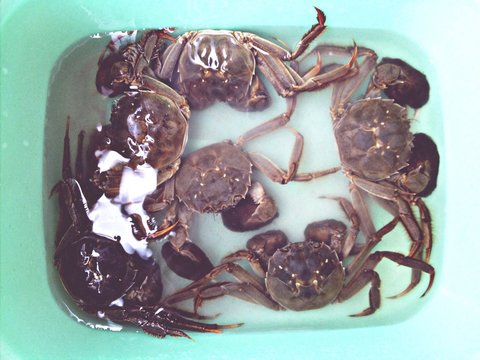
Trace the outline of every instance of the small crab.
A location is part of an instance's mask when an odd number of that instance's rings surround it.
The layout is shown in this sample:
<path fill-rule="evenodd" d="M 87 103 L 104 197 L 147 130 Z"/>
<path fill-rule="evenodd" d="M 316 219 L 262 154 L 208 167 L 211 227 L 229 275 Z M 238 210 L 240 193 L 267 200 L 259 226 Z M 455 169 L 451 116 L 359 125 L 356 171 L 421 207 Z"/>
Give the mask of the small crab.
<path fill-rule="evenodd" d="M 229 228 L 241 231 L 257 229 L 271 221 L 277 214 L 277 210 L 272 199 L 267 195 L 259 183 L 251 183 L 252 167 L 256 168 L 274 182 L 285 184 L 291 181 L 307 181 L 339 169 L 332 169 L 319 173 L 297 173 L 303 147 L 303 136 L 290 127 L 295 137 L 295 141 L 287 170 L 283 170 L 263 155 L 256 153 L 248 153 L 242 149 L 242 145 L 252 139 L 283 127 L 283 121 L 274 121 L 260 125 L 245 133 L 234 143 L 229 140 L 204 147 L 189 154 L 183 159 L 179 170 L 174 177 L 163 185 L 159 191 L 152 195 L 157 198 L 153 203 L 146 206 L 147 210 L 154 211 L 173 203 L 164 222 L 165 227 L 178 222 L 174 235 L 170 236 L 170 241 L 163 246 L 163 253 L 166 261 L 175 272 L 181 271 L 181 276 L 195 280 L 197 273 L 191 273 L 190 266 L 175 266 L 174 262 L 180 261 L 179 257 L 183 252 L 183 247 L 191 243 L 188 231 L 190 219 L 193 213 L 228 213 L 223 219 Z M 287 102 L 289 106 L 285 116 L 289 117 L 293 111 L 295 103 L 294 98 L 289 98 Z"/>
<path fill-rule="evenodd" d="M 428 273 L 431 279 L 424 294 L 428 292 L 433 282 L 435 272 L 433 267 L 423 261 L 391 251 L 378 251 L 370 254 L 362 267 L 354 271 L 342 261 L 349 257 L 359 230 L 359 220 L 352 206 L 345 198 L 338 199 L 350 218 L 351 226 L 348 231 L 346 224 L 334 219 L 320 221 L 309 224 L 305 230 L 305 241 L 290 243 L 282 231 L 275 230 L 256 235 L 247 241 L 247 249 L 238 251 L 225 257 L 222 264 L 216 267 L 206 276 L 165 299 L 169 305 L 194 298 L 194 311 L 197 312 L 203 301 L 229 295 L 276 310 L 287 309 L 298 311 L 318 309 L 334 302 L 342 302 L 348 300 L 370 283 L 369 298 L 369 306 L 362 311 L 350 316 L 364 316 L 374 313 L 380 306 L 380 278 L 375 268 L 380 261 L 385 258 L 403 266 Z M 382 237 L 396 226 L 396 218 L 378 232 L 375 236 Z M 227 281 L 219 281 L 220 274 L 230 273 L 239 282 Z M 235 262 L 242 260 L 248 261 L 255 274 L 249 272 Z"/>
<path fill-rule="evenodd" d="M 85 311 L 94 315 L 101 319 L 106 318 L 112 321 L 137 326 L 147 333 L 158 337 L 173 336 L 189 337 L 183 330 L 206 332 L 218 332 L 222 329 L 236 326 L 225 326 L 214 324 L 206 324 L 187 319 L 191 314 L 162 306 L 161 299 L 163 286 L 159 266 L 150 254 L 143 252 L 144 257 L 138 253 L 129 253 L 119 237 L 112 237 L 94 232 L 94 223 L 89 216 L 89 210 L 81 187 L 71 172 L 69 163 L 70 153 L 68 147 L 69 143 L 65 140 L 63 179 L 53 188 L 61 194 L 63 212 L 69 213 L 70 219 L 60 218 L 68 224 L 61 224 L 60 228 L 67 229 L 56 244 L 54 263 L 58 270 L 62 284 L 78 306 Z M 131 222 L 124 218 L 126 228 L 132 232 Z M 68 139 L 68 125 L 65 138 Z M 160 232 L 155 235 L 164 235 Z"/>
<path fill-rule="evenodd" d="M 95 183 L 111 197 L 118 195 L 122 171 L 125 164 L 133 168 L 146 163 L 158 172 L 158 184 L 171 177 L 177 169 L 188 138 L 188 122 L 190 111 L 185 99 L 168 86 L 144 74 L 141 88 L 124 93 L 113 105 L 110 120 L 111 124 L 102 128 L 103 137 L 102 142 L 102 148 L 95 153 L 99 159 L 99 168 L 95 176 Z"/>
<path fill-rule="evenodd" d="M 96 85 L 98 92 L 106 96 L 115 97 L 143 83 L 143 74 L 152 74 L 151 70 L 152 62 L 158 61 L 157 55 L 169 45 L 169 42 L 176 39 L 170 35 L 171 29 L 166 28 L 164 29 L 146 31 L 138 41 L 135 41 L 137 35 L 137 31 L 124 32 L 115 32 L 110 34 L 112 39 L 101 55 L 98 61 L 98 68 L 96 76 Z"/>
<path fill-rule="evenodd" d="M 412 241 L 410 256 L 416 256 L 426 249 L 426 262 L 430 255 L 432 243 L 432 232 L 429 210 L 421 198 L 427 188 L 433 189 L 436 183 L 439 159 L 436 147 L 432 140 L 426 140 L 423 135 L 419 135 L 418 141 L 427 145 L 414 148 L 414 135 L 410 130 L 410 121 L 407 116 L 407 108 L 399 104 L 397 100 L 413 107 L 425 102 L 428 97 L 428 84 L 425 77 L 405 63 L 390 59 L 386 59 L 377 66 L 377 56 L 373 50 L 362 48 L 355 49 L 336 47 L 332 47 L 339 54 L 343 53 L 347 56 L 358 50 L 358 57 L 365 57 L 358 69 L 358 73 L 354 76 L 334 84 L 331 108 L 333 127 L 343 171 L 350 180 L 353 204 L 361 219 L 361 228 L 369 242 L 355 266 L 359 268 L 367 255 L 379 240 L 375 235 L 375 228 L 364 200 L 363 195 L 369 194 L 386 205 L 393 214 L 399 216 Z M 366 93 L 358 100 L 352 101 L 353 95 L 373 70 L 374 72 Z M 406 86 L 391 92 L 398 85 L 394 77 L 404 84 L 413 79 L 414 86 Z M 420 214 L 420 224 L 414 216 L 411 205 L 417 206 Z M 382 94 L 393 97 L 393 99 L 380 97 Z M 434 151 L 427 155 L 425 151 Z"/>
<path fill-rule="evenodd" d="M 286 63 L 296 59 L 304 52 L 311 42 L 325 30 L 326 15 L 319 9 L 315 8 L 317 12 L 317 23 L 304 35 L 292 52 L 255 34 L 240 31 L 212 30 L 190 31 L 180 36 L 160 54 L 162 61 L 154 63 L 161 65 L 153 70 L 159 79 L 168 83 L 181 94 L 186 97 L 192 109 L 202 109 L 218 101 L 225 102 L 239 110 L 262 110 L 270 104 L 269 96 L 257 72 L 261 72 L 273 86 L 279 95 L 287 97 L 302 91 L 309 91 L 350 75 L 354 69 L 355 57 L 348 63 L 330 72 L 319 74 L 319 68 L 302 76 Z"/>

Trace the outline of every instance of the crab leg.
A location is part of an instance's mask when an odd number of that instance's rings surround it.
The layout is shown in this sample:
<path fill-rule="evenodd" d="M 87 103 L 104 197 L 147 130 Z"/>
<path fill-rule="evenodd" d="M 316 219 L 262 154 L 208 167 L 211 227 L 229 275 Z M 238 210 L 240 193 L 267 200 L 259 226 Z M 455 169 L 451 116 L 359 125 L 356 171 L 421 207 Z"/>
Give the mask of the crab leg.
<path fill-rule="evenodd" d="M 279 167 L 269 159 L 263 155 L 256 153 L 249 153 L 250 159 L 255 167 L 261 172 L 273 181 L 278 183 L 285 184 L 291 181 L 308 181 L 334 173 L 341 169 L 340 167 L 335 167 L 321 171 L 297 174 L 298 167 L 301 154 L 300 143 L 303 143 L 303 137 L 298 133 L 296 134 L 297 141 L 292 153 L 287 172 Z"/>
<path fill-rule="evenodd" d="M 287 110 L 283 113 L 270 120 L 263 123 L 249 130 L 244 133 L 237 139 L 235 143 L 240 146 L 242 146 L 246 143 L 254 139 L 268 134 L 280 128 L 285 126 L 290 119 L 295 109 L 296 105 L 296 97 L 286 98 L 287 106 Z"/>
<path fill-rule="evenodd" d="M 347 283 L 351 281 L 357 274 L 364 264 L 366 260 L 369 256 L 374 247 L 380 242 L 383 236 L 384 236 L 393 230 L 397 224 L 400 218 L 396 217 L 385 225 L 378 231 L 370 234 L 364 234 L 367 238 L 367 242 L 365 245 L 348 266 L 346 270 L 347 275 L 346 280 Z M 360 216 L 360 213 L 357 208 L 357 212 Z"/>
<path fill-rule="evenodd" d="M 345 198 L 341 197 L 320 197 L 330 199 L 337 201 L 350 222 L 350 226 L 349 231 L 344 243 L 342 250 L 342 258 L 345 259 L 351 252 L 355 244 L 358 234 L 360 230 L 360 220 L 359 216 L 357 212 L 354 208 L 351 202 Z"/>
<path fill-rule="evenodd" d="M 242 145 L 258 137 L 266 135 L 280 128 L 287 128 L 294 134 L 295 138 L 294 146 L 291 153 L 288 170 L 286 171 L 282 169 L 265 156 L 257 153 L 249 153 L 249 157 L 253 165 L 273 181 L 280 183 L 285 184 L 292 180 L 297 181 L 307 181 L 333 173 L 340 170 L 340 166 L 322 171 L 307 173 L 297 174 L 298 167 L 303 150 L 304 142 L 303 137 L 299 132 L 292 128 L 284 126 L 289 120 L 296 106 L 296 97 L 286 98 L 287 106 L 287 110 L 285 113 L 257 126 L 241 135 L 236 141 L 236 145 Z"/>
<path fill-rule="evenodd" d="M 221 297 L 227 295 L 233 296 L 242 300 L 255 304 L 262 305 L 270 309 L 279 311 L 281 307 L 267 295 L 266 291 L 262 291 L 251 284 L 247 283 L 222 282 L 222 283 L 215 284 L 203 287 L 195 299 L 195 303 L 194 307 L 196 312 L 205 300 L 209 300 Z"/>
<path fill-rule="evenodd" d="M 235 328 L 241 326 L 241 324 L 224 325 L 201 323 L 196 321 L 190 320 L 171 310 L 163 307 L 154 308 L 150 307 L 139 307 L 136 309 L 132 309 L 128 311 L 124 309 L 106 309 L 105 313 L 112 321 L 128 323 L 140 327 L 144 332 L 154 336 L 163 338 L 167 335 L 190 338 L 183 330 L 202 332 L 220 333 L 222 329 Z"/>
<path fill-rule="evenodd" d="M 422 243 L 423 238 L 421 230 L 412 212 L 410 205 L 404 198 L 409 198 L 410 202 L 415 200 L 415 194 L 402 191 L 396 187 L 385 183 L 379 184 L 354 176 L 350 176 L 351 182 L 364 191 L 372 195 L 376 198 L 383 199 L 394 202 L 397 206 L 398 210 L 394 215 L 398 214 L 408 233 L 413 243 L 410 256 L 418 251 Z"/>
<path fill-rule="evenodd" d="M 235 261 L 243 260 L 247 260 L 252 268 L 260 278 L 265 278 L 266 274 L 265 270 L 262 265 L 257 256 L 252 251 L 248 250 L 240 250 L 227 256 L 222 259 L 222 263 L 227 263 Z"/>
<path fill-rule="evenodd" d="M 337 302 L 342 302 L 348 299 L 354 295 L 370 282 L 371 284 L 371 288 L 369 294 L 369 298 L 370 306 L 361 312 L 351 316 L 363 316 L 368 315 L 376 311 L 380 305 L 380 279 L 378 275 L 374 270 L 380 261 L 385 258 L 389 259 L 400 265 L 424 272 L 428 273 L 430 276 L 430 280 L 426 290 L 422 295 L 422 297 L 429 291 L 434 281 L 435 271 L 433 267 L 423 261 L 394 252 L 386 251 L 377 251 L 369 256 L 363 265 L 346 284 L 344 288 L 337 298 Z"/>
<path fill-rule="evenodd" d="M 293 86 L 297 84 L 297 80 L 301 77 L 294 75 L 293 69 L 289 69 L 287 65 L 280 59 L 269 55 L 258 53 L 255 58 L 256 58 L 257 67 L 262 74 L 266 77 L 280 96 L 285 97 L 290 97 L 296 93 L 292 90 Z"/>
<path fill-rule="evenodd" d="M 192 213 L 186 209 L 184 205 L 176 202 L 167 210 L 167 214 L 159 231 L 164 234 L 170 228 L 175 228 L 167 235 L 169 241 L 164 244 L 162 248 L 162 255 L 170 269 L 179 276 L 192 280 L 196 280 L 202 277 L 210 271 L 213 267 L 212 263 L 202 249 L 192 242 L 189 236 L 189 227 Z"/>
<path fill-rule="evenodd" d="M 432 227 L 430 211 L 421 198 L 417 198 L 415 203 L 419 210 L 421 219 L 423 238 L 423 242 L 426 252 L 425 257 L 425 261 L 429 261 L 431 255 L 432 247 Z"/>
<path fill-rule="evenodd" d="M 228 262 L 230 263 L 224 263 L 217 266 L 204 276 L 171 295 L 165 299 L 165 303 L 169 304 L 173 304 L 195 297 L 203 287 L 215 281 L 221 275 L 225 273 L 230 273 L 233 277 L 242 282 L 253 284 L 261 290 L 264 286 L 261 280 L 248 272 L 240 266 L 234 263 Z"/>
<path fill-rule="evenodd" d="M 349 100 L 353 94 L 360 86 L 370 73 L 376 66 L 377 55 L 373 51 L 370 53 L 366 53 L 365 58 L 358 68 L 358 73 L 354 77 L 337 82 L 334 87 L 331 103 L 331 111 L 334 119 L 336 119 L 339 112 L 344 109 L 345 105 Z"/>
<path fill-rule="evenodd" d="M 355 44 L 349 62 L 343 65 L 321 74 L 313 74 L 320 69 L 320 65 L 318 64 L 302 78 L 302 82 L 292 87 L 293 92 L 310 91 L 323 88 L 333 82 L 338 81 L 357 74 L 357 62 L 356 62 L 358 54 L 357 46 Z M 319 56 L 317 61 L 321 61 Z"/>
<path fill-rule="evenodd" d="M 168 226 L 173 223 L 176 216 L 172 208 L 175 198 L 174 186 L 175 184 L 174 178 L 171 177 L 167 180 L 160 183 L 157 177 L 157 183 L 159 183 L 156 190 L 152 193 L 147 196 L 143 204 L 144 209 L 151 213 L 160 211 L 168 207 L 169 207 L 170 212 L 164 220 L 164 225 Z M 164 180 L 162 177 L 160 181 Z"/>
<path fill-rule="evenodd" d="M 178 60 L 186 45 L 191 38 L 197 34 L 197 32 L 194 31 L 187 33 L 176 39 L 175 43 L 169 46 L 166 50 L 162 58 L 163 62 L 160 72 L 156 74 L 159 78 L 163 80 L 172 81 L 173 75 L 178 62 Z"/>
<path fill-rule="evenodd" d="M 405 295 L 415 288 L 419 283 L 421 279 L 422 273 L 423 272 L 418 269 L 413 268 L 415 269 L 412 269 L 412 273 L 410 283 L 404 290 L 397 294 L 392 296 L 388 296 L 390 297 L 388 298 L 395 299 L 399 298 Z M 412 257 L 420 261 L 424 261 L 422 259 L 423 255 L 422 251 L 420 251 L 415 254 Z"/>
<path fill-rule="evenodd" d="M 299 132 L 292 128 L 286 127 L 288 129 L 294 134 L 295 138 L 294 146 L 291 153 L 288 165 L 288 170 L 281 169 L 281 168 L 264 155 L 257 153 L 248 153 L 250 160 L 255 167 L 273 181 L 278 183 L 285 184 L 291 181 L 309 181 L 335 172 L 341 169 L 340 167 L 336 167 L 321 171 L 297 174 L 300 160 L 303 150 L 304 142 L 303 137 Z M 248 136 L 251 138 L 254 134 L 250 133 Z"/>
<path fill-rule="evenodd" d="M 419 208 L 423 242 L 423 247 L 413 241 L 409 255 L 417 259 L 422 260 L 428 263 L 431 254 L 432 244 L 432 233 L 430 213 L 428 209 L 422 200 L 419 197 L 415 202 L 416 206 Z M 390 297 L 393 298 L 397 298 L 406 294 L 414 288 L 421 280 L 421 271 L 413 269 L 412 274 L 411 281 L 407 288 L 398 294 Z M 381 204 L 389 211 L 393 214 L 398 214 L 398 210 L 392 208 L 392 202 L 382 201 Z M 425 248 L 425 257 L 423 260 L 423 248 Z M 406 229 L 406 224 L 402 222 Z"/>
<path fill-rule="evenodd" d="M 326 20 L 326 16 L 321 10 L 316 7 L 314 7 L 317 13 L 317 23 L 315 24 L 305 33 L 297 44 L 293 53 L 280 46 L 275 44 L 256 35 L 248 33 L 235 32 L 237 38 L 247 40 L 251 42 L 253 48 L 257 49 L 258 52 L 263 53 L 270 54 L 284 61 L 290 61 L 294 60 L 304 53 L 312 41 L 324 32 L 326 28 L 325 24 Z"/>
<path fill-rule="evenodd" d="M 414 200 L 414 202 L 419 209 L 420 214 L 421 230 L 414 216 L 410 205 L 404 200 L 399 198 L 400 202 L 395 202 L 376 197 L 375 199 L 386 209 L 392 214 L 400 219 L 409 236 L 412 241 L 412 244 L 408 256 L 427 262 L 429 262 L 432 245 L 432 232 L 430 216 L 428 209 L 420 198 Z M 400 293 L 391 298 L 397 298 L 406 294 L 418 285 L 421 279 L 421 271 L 413 268 L 412 273 L 411 281 L 407 288 Z M 403 204 L 404 208 L 401 212 L 399 209 L 399 204 Z M 423 251 L 424 247 L 426 253 L 425 260 L 423 257 Z M 416 230 L 421 232 L 416 235 Z M 416 238 L 412 236 L 417 236 Z"/>

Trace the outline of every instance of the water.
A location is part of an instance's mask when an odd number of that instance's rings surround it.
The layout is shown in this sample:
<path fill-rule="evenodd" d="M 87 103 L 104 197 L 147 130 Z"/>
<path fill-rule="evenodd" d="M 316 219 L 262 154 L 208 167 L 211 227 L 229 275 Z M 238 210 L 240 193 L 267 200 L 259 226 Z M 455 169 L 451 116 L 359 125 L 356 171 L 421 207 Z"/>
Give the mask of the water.
<path fill-rule="evenodd" d="M 45 128 L 44 183 L 45 234 L 50 285 L 65 313 L 72 311 L 91 325 L 95 320 L 78 311 L 63 290 L 52 262 L 58 209 L 57 201 L 48 197 L 51 188 L 61 176 L 63 136 L 67 116 L 71 117 L 72 150 L 76 142 L 75 136 L 81 128 L 92 132 L 99 123 L 108 124 L 112 100 L 98 94 L 95 87 L 95 77 L 98 57 L 109 39 L 95 36 L 80 41 L 67 50 L 59 60 L 51 75 Z M 382 306 L 374 315 L 361 318 L 352 318 L 347 315 L 356 313 L 368 306 L 368 288 L 364 289 L 347 302 L 328 306 L 320 310 L 301 312 L 286 311 L 276 312 L 229 297 L 206 303 L 202 309 L 203 314 L 222 314 L 216 321 L 226 323 L 245 322 L 244 326 L 237 331 L 257 331 L 271 329 L 341 328 L 378 325 L 393 323 L 406 319 L 420 309 L 435 293 L 431 292 L 426 298 L 419 299 L 427 284 L 425 275 L 415 290 L 401 299 L 391 300 L 385 297 L 399 293 L 409 283 L 410 271 L 384 259 L 377 268 L 382 280 Z M 206 251 L 215 265 L 224 255 L 243 248 L 247 240 L 256 233 L 273 229 L 282 229 L 292 241 L 302 241 L 305 226 L 313 221 L 332 218 L 349 222 L 335 201 L 319 196 L 349 196 L 347 179 L 340 173 L 306 183 L 291 183 L 286 186 L 273 183 L 255 171 L 254 178 L 260 180 L 276 201 L 280 216 L 267 226 L 256 232 L 236 233 L 224 228 L 220 216 L 212 215 L 195 216 L 190 236 Z M 428 57 L 413 43 L 392 33 L 350 29 L 329 29 L 319 42 L 350 46 L 354 39 L 359 45 L 373 48 L 380 55 L 401 58 L 427 74 L 432 89 L 430 102 L 420 110 L 412 124 L 412 131 L 430 134 L 442 150 L 442 124 L 438 106 L 440 101 L 435 90 L 436 78 Z M 331 89 L 299 95 L 296 110 L 289 124 L 305 136 L 305 146 L 299 172 L 320 170 L 340 165 L 334 139 L 329 112 Z M 235 110 L 222 102 L 201 111 L 193 111 L 190 120 L 189 139 L 185 153 L 224 139 L 234 139 L 249 129 L 285 111 L 287 103 L 267 84 L 272 96 L 272 106 L 263 112 L 246 113 Z M 293 144 L 293 136 L 288 130 L 282 129 L 246 144 L 245 150 L 261 152 L 285 169 Z M 431 262 L 439 271 L 444 202 L 441 171 L 439 187 L 426 201 L 432 213 L 434 224 L 434 248 Z M 251 29 L 267 38 L 278 37 L 292 47 L 305 31 L 300 28 L 279 27 Z M 409 240 L 400 225 L 396 230 L 384 238 L 378 249 L 397 251 L 404 254 L 408 252 Z M 188 282 L 168 271 L 159 257 L 164 271 L 165 296 Z M 375 222 L 378 228 L 391 218 L 371 202 Z M 154 254 L 158 257 L 160 246 L 153 246 Z"/>

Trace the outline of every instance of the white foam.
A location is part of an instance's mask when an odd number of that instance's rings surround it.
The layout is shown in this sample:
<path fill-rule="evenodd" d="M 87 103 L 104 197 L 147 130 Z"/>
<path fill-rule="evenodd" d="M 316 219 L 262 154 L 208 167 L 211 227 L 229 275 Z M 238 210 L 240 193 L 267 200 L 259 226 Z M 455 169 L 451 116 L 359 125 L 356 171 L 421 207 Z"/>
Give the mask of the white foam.
<path fill-rule="evenodd" d="M 152 252 L 148 247 L 147 239 L 137 240 L 133 234 L 132 229 L 132 223 L 130 215 L 136 214 L 140 216 L 144 227 L 148 233 L 155 231 L 150 229 L 147 223 L 149 216 L 143 208 L 143 204 L 145 197 L 156 189 L 157 181 L 157 170 L 147 164 L 143 164 L 134 169 L 128 166 L 124 166 L 120 185 L 119 194 L 114 199 L 110 199 L 103 195 L 101 196 L 88 215 L 93 224 L 93 232 L 109 237 L 113 239 L 120 238 L 120 243 L 124 249 L 129 254 L 137 253 L 141 257 L 145 259 L 152 256 Z M 127 164 L 130 160 L 111 150 L 105 150 L 95 153 L 99 158 L 99 162 L 98 166 L 100 171 L 106 171 L 119 164 Z"/>
<path fill-rule="evenodd" d="M 122 164 L 128 164 L 129 159 L 124 157 L 117 152 L 110 150 L 96 150 L 95 155 L 98 159 L 98 168 L 100 172 L 103 172 L 109 170 L 117 165 Z"/>

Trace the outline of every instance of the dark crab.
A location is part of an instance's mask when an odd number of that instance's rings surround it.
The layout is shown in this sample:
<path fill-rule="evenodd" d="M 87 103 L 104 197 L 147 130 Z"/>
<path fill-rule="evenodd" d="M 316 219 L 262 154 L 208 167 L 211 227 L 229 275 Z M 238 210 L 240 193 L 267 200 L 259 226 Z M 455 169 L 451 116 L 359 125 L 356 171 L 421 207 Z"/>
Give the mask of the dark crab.
<path fill-rule="evenodd" d="M 118 195 L 122 172 L 125 165 L 135 168 L 139 165 L 147 164 L 158 172 L 158 184 L 171 177 L 177 169 L 188 138 L 188 122 L 190 111 L 185 99 L 168 86 L 145 74 L 142 78 L 142 86 L 138 89 L 127 92 L 114 103 L 110 119 L 111 124 L 102 129 L 101 149 L 96 154 L 99 159 L 99 169 L 95 177 L 96 184 L 111 197 Z"/>
<path fill-rule="evenodd" d="M 158 61 L 158 53 L 164 50 L 174 38 L 170 35 L 171 29 L 166 28 L 164 29 L 146 31 L 137 42 L 137 31 L 123 32 L 115 32 L 110 34 L 112 39 L 101 55 L 98 61 L 98 68 L 96 76 L 96 85 L 98 92 L 106 96 L 115 97 L 126 91 L 137 88 L 143 84 L 143 75 L 148 74 L 153 74 L 151 70 L 152 62 Z"/>
<path fill-rule="evenodd" d="M 232 327 L 213 324 L 206 324 L 187 319 L 191 314 L 163 306 L 161 300 L 163 286 L 159 267 L 151 255 L 141 256 L 136 253 L 128 253 L 119 236 L 115 238 L 97 233 L 93 231 L 94 223 L 89 216 L 89 210 L 80 185 L 70 171 L 69 159 L 68 126 L 67 127 L 64 157 L 63 179 L 53 188 L 61 194 L 63 212 L 69 212 L 69 219 L 61 218 L 62 222 L 67 220 L 69 224 L 61 224 L 60 228 L 68 228 L 57 243 L 54 259 L 62 283 L 66 290 L 80 308 L 102 319 L 106 318 L 112 321 L 137 326 L 147 333 L 158 337 L 173 336 L 189 337 L 183 330 L 206 332 L 218 332 L 222 329 Z M 131 223 L 127 221 L 126 227 L 131 229 Z M 155 235 L 164 235 L 160 232 Z"/>
<path fill-rule="evenodd" d="M 181 94 L 186 97 L 192 109 L 202 109 L 219 100 L 241 110 L 260 110 L 269 105 L 269 96 L 258 74 L 257 69 L 271 83 L 279 95 L 287 97 L 302 91 L 312 90 L 349 75 L 355 62 L 354 55 L 349 63 L 334 70 L 321 74 L 317 71 L 309 72 L 302 77 L 287 63 L 296 59 L 304 52 L 311 42 L 325 30 L 326 15 L 316 7 L 318 21 L 302 38 L 292 52 L 253 33 L 221 30 L 205 30 L 188 32 L 180 36 L 162 52 L 159 66 L 153 70 L 159 79 L 168 83 Z"/>
<path fill-rule="evenodd" d="M 191 215 L 195 213 L 226 213 L 223 219 L 230 229 L 241 231 L 256 229 L 272 221 L 277 214 L 277 210 L 272 199 L 267 195 L 260 183 L 251 183 L 252 168 L 256 168 L 274 182 L 285 184 L 291 181 L 306 181 L 336 170 L 332 169 L 319 173 L 297 173 L 303 147 L 303 136 L 293 129 L 289 128 L 295 135 L 295 141 L 287 170 L 283 170 L 262 154 L 244 152 L 242 145 L 252 139 L 282 127 L 283 123 L 277 119 L 258 126 L 239 137 L 235 143 L 229 140 L 204 147 L 189 154 L 184 158 L 177 174 L 154 194 L 157 200 L 145 207 L 152 212 L 173 203 L 165 220 L 165 227 L 177 223 L 175 231 L 163 248 L 164 257 L 173 270 L 185 277 L 193 279 L 198 278 L 200 273 L 187 271 L 192 267 L 184 265 L 179 256 L 183 256 L 183 248 L 191 243 L 188 231 Z M 294 97 L 287 100 L 289 107 L 285 116 L 290 117 L 294 107 Z M 178 267 L 174 266 L 177 262 L 183 264 Z"/>
<path fill-rule="evenodd" d="M 364 200 L 363 195 L 369 194 L 382 203 L 395 215 L 399 216 L 412 241 L 410 256 L 422 258 L 423 248 L 426 253 L 425 261 L 429 260 L 432 243 L 432 232 L 429 210 L 421 198 L 432 192 L 435 187 L 438 172 L 439 156 L 434 142 L 425 134 L 417 134 L 415 148 L 414 143 L 415 135 L 411 133 L 406 108 L 397 102 L 401 102 L 414 107 L 428 100 L 428 84 L 425 77 L 405 63 L 386 59 L 377 66 L 377 56 L 372 50 L 364 48 L 355 49 L 336 47 L 331 47 L 339 54 L 343 53 L 348 56 L 353 51 L 358 51 L 358 57 L 364 57 L 356 75 L 348 79 L 335 83 L 332 98 L 331 110 L 334 131 L 343 171 L 350 180 L 353 204 L 361 219 L 361 227 L 369 242 L 363 252 L 363 257 L 358 257 L 355 266 L 360 267 L 365 258 L 379 240 L 375 235 L 375 228 Z M 359 100 L 351 101 L 354 94 L 373 70 L 374 72 L 366 94 Z M 420 215 L 419 221 L 414 216 L 411 205 L 418 207 Z M 404 84 L 410 81 L 415 85 L 395 88 L 400 83 Z M 379 96 L 392 96 L 392 99 Z M 393 88 L 399 90 L 390 92 Z"/>
<path fill-rule="evenodd" d="M 375 68 L 375 72 L 372 78 L 372 85 L 376 88 L 382 91 L 390 98 L 395 100 L 395 102 L 402 106 L 409 106 L 415 109 L 419 108 L 428 103 L 430 86 L 425 75 L 401 59 L 391 58 L 383 58 Z"/>
<path fill-rule="evenodd" d="M 346 301 L 370 283 L 369 298 L 369 306 L 364 310 L 352 316 L 362 316 L 374 313 L 380 306 L 380 278 L 375 268 L 380 261 L 385 258 L 403 266 L 428 273 L 430 277 L 430 282 L 424 294 L 429 290 L 434 278 L 434 268 L 420 260 L 390 251 L 378 251 L 370 254 L 362 267 L 354 270 L 349 266 L 344 266 L 343 260 L 349 257 L 359 230 L 359 220 L 351 204 L 345 199 L 338 199 L 352 221 L 349 231 L 345 224 L 333 219 L 315 222 L 308 225 L 305 231 L 305 241 L 290 243 L 283 232 L 275 230 L 256 235 L 247 242 L 247 249 L 238 251 L 225 257 L 222 264 L 216 267 L 205 277 L 191 284 L 164 300 L 171 305 L 194 297 L 194 311 L 197 312 L 203 301 L 229 295 L 276 310 L 287 309 L 298 311 L 317 309 L 332 303 Z M 376 234 L 380 238 L 394 228 L 397 220 L 395 218 Z M 220 274 L 230 273 L 239 282 L 227 281 L 219 281 Z M 255 274 L 249 272 L 235 262 L 241 260 L 247 260 Z"/>

